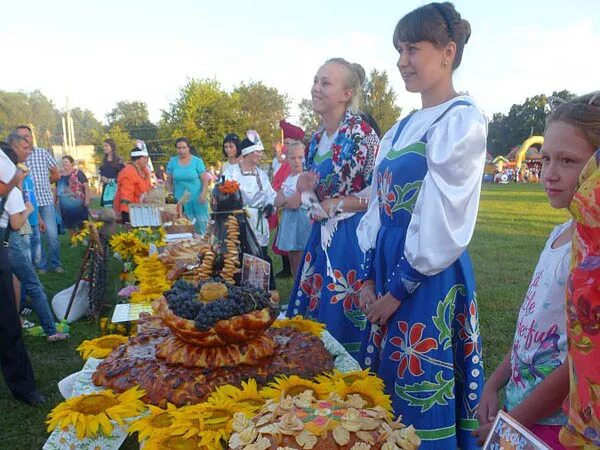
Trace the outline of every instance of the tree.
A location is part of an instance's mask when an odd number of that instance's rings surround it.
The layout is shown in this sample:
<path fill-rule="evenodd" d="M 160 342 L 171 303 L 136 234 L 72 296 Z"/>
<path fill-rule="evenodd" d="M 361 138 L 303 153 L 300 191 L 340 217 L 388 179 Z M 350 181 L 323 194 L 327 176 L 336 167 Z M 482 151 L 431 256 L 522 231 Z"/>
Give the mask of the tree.
<path fill-rule="evenodd" d="M 24 124 L 31 126 L 37 141 L 37 145 L 49 147 L 58 125 L 60 123 L 59 114 L 51 100 L 44 96 L 38 89 L 30 93 L 0 91 L 0 133 L 3 137 L 14 130 L 16 126 Z"/>
<path fill-rule="evenodd" d="M 89 110 L 77 107 L 70 110 L 70 114 L 73 120 L 76 144 L 90 144 L 97 143 L 97 137 L 103 133 L 104 133 L 104 127 L 96 118 L 93 113 Z M 61 129 L 60 135 L 62 135 L 62 127 Z"/>
<path fill-rule="evenodd" d="M 401 112 L 401 108 L 396 105 L 396 94 L 393 89 L 389 84 L 388 76 L 385 70 L 381 72 L 373 69 L 364 84 L 362 94 L 360 109 L 369 114 L 375 119 L 383 133 L 390 129 L 399 119 Z"/>
<path fill-rule="evenodd" d="M 207 164 L 213 164 L 222 159 L 222 140 L 225 134 L 236 130 L 237 121 L 233 102 L 230 96 L 222 90 L 220 84 L 215 80 L 203 80 L 191 79 L 181 90 L 178 98 L 170 105 L 168 110 L 163 110 L 159 135 L 163 147 L 174 141 L 177 137 L 186 136 L 196 148 Z M 172 145 L 168 152 L 172 154 L 176 152 Z"/>
<path fill-rule="evenodd" d="M 311 136 L 319 127 L 320 121 L 318 114 L 314 112 L 311 100 L 305 98 L 300 101 L 298 105 L 300 111 L 300 115 L 299 119 L 300 123 L 300 127 L 304 130 L 307 136 Z"/>
<path fill-rule="evenodd" d="M 542 135 L 544 132 L 546 119 L 551 109 L 548 101 L 548 97 L 544 94 L 540 94 L 526 99 L 524 103 L 520 104 L 513 104 L 510 109 L 508 115 L 500 113 L 495 113 L 490 121 L 488 133 L 488 149 L 494 156 L 499 155 L 505 155 L 514 147 L 521 144 L 524 140 L 533 135 Z M 551 98 L 555 99 L 559 98 L 565 101 L 571 100 L 575 95 L 566 90 L 552 92 Z"/>
<path fill-rule="evenodd" d="M 287 116 L 288 112 L 289 98 L 284 94 L 282 94 L 275 88 L 265 86 L 262 82 L 251 82 L 247 84 L 242 82 L 239 86 L 234 89 L 231 95 L 236 113 L 235 129 L 242 134 L 251 129 L 257 130 L 268 152 L 276 142 L 281 140 L 281 133 L 279 127 L 279 121 Z"/>
<path fill-rule="evenodd" d="M 137 101 L 119 101 L 116 105 L 106 116 L 107 121 L 110 127 L 117 125 L 127 130 L 132 139 L 140 139 L 146 141 L 151 141 L 156 140 L 158 133 L 158 127 L 150 121 L 147 106 L 145 102 Z"/>
<path fill-rule="evenodd" d="M 95 151 L 99 160 L 102 158 L 102 149 L 101 144 L 108 138 L 113 139 L 116 145 L 118 155 L 125 161 L 130 160 L 130 152 L 135 147 L 136 143 L 135 139 L 132 139 L 127 130 L 118 124 L 115 124 L 106 130 L 99 130 L 95 129 L 91 132 L 92 140 L 96 143 L 96 147 Z"/>
<path fill-rule="evenodd" d="M 287 115 L 289 99 L 276 90 L 259 82 L 243 83 L 236 87 L 231 94 L 224 91 L 216 80 L 200 80 L 192 79 L 182 88 L 176 101 L 171 104 L 168 110 L 163 111 L 160 127 L 160 141 L 163 148 L 170 145 L 177 137 L 184 136 L 196 147 L 207 164 L 214 164 L 223 159 L 222 148 L 222 139 L 228 133 L 235 132 L 242 137 L 248 129 L 254 129 L 258 131 L 267 149 L 279 136 L 278 121 Z M 176 151 L 171 146 L 167 151 L 172 154 Z"/>

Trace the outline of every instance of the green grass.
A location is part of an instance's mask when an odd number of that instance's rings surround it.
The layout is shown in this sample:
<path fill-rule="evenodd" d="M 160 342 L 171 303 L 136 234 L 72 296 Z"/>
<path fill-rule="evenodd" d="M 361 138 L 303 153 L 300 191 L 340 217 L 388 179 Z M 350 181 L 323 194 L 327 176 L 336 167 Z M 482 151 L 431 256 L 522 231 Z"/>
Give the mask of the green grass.
<path fill-rule="evenodd" d="M 553 210 L 548 204 L 541 185 L 512 185 L 484 185 L 478 222 L 470 250 L 476 272 L 485 368 L 488 374 L 499 363 L 511 345 L 516 317 L 538 257 L 553 226 L 564 221 L 568 217 L 566 212 Z M 65 376 L 82 368 L 82 362 L 75 349 L 82 340 L 98 336 L 100 331 L 98 325 L 90 321 L 82 321 L 72 325 L 72 335 L 69 341 L 50 345 L 41 338 L 26 337 L 26 343 L 34 368 L 39 390 L 49 398 L 48 404 L 38 408 L 31 408 L 14 401 L 4 383 L 0 383 L 0 428 L 0 450 L 28 450 L 41 448 L 47 436 L 44 423 L 46 416 L 50 409 L 62 400 L 56 383 Z M 59 291 L 73 284 L 83 257 L 83 249 L 70 247 L 64 236 L 62 242 L 62 260 L 67 271 L 63 274 L 47 274 L 41 277 L 49 298 Z M 118 264 L 114 260 L 111 265 L 109 280 L 111 285 L 107 287 L 107 301 L 112 302 L 116 300 Z M 282 300 L 287 298 L 292 286 L 291 279 L 277 280 Z M 138 447 L 133 440 L 128 440 L 122 448 L 131 450 Z M 274 255 L 275 272 L 280 270 L 281 258 Z"/>

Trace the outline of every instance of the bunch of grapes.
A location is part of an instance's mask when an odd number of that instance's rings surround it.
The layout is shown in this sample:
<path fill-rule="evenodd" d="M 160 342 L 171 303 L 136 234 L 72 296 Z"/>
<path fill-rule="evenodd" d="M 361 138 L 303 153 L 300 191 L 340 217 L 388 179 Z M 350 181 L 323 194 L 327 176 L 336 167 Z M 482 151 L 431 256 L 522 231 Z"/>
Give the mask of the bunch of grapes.
<path fill-rule="evenodd" d="M 198 289 L 197 287 L 182 280 L 178 280 L 174 284 L 171 289 L 165 292 L 164 294 L 171 311 L 178 316 L 189 320 L 193 320 L 202 305 L 197 301 Z"/>
<path fill-rule="evenodd" d="M 270 299 L 270 293 L 244 283 L 240 287 L 226 283 L 228 291 L 227 298 L 218 299 L 209 303 L 204 303 L 197 300 L 200 285 L 196 287 L 182 280 L 176 282 L 170 290 L 164 293 L 171 310 L 180 317 L 190 320 L 194 320 L 196 328 L 201 331 L 206 331 L 215 325 L 217 321 L 229 319 L 234 316 L 248 313 L 268 307 L 272 309 L 271 314 L 275 314 Z"/>

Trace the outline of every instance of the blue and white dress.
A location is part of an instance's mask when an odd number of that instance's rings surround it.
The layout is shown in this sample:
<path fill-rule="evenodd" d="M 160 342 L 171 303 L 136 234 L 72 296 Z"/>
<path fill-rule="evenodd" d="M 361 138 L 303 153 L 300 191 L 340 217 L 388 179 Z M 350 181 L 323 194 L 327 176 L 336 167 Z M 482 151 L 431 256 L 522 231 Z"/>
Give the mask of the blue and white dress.
<path fill-rule="evenodd" d="M 386 391 L 392 398 L 395 414 L 402 415 L 404 423 L 414 425 L 423 441 L 420 450 L 458 449 L 466 450 L 478 448 L 470 433 L 477 428 L 476 410 L 484 380 L 473 269 L 466 248 L 473 234 L 477 214 L 486 149 L 487 121 L 469 97 L 461 96 L 439 105 L 416 112 L 395 125 L 383 138 L 377 162 L 369 209 L 361 221 L 357 232 L 361 249 L 366 252 L 364 277 L 374 281 L 378 298 L 389 292 L 402 303 L 385 326 L 371 325 L 361 350 L 361 363 L 375 371 L 385 381 Z"/>
<path fill-rule="evenodd" d="M 357 243 L 356 228 L 364 213 L 344 213 L 334 219 L 314 223 L 307 243 L 302 265 L 298 273 L 287 310 L 287 316 L 302 315 L 325 324 L 328 330 L 355 358 L 358 354 L 367 326 L 365 314 L 358 308 L 359 292 L 361 287 L 360 268 L 364 257 Z M 379 140 L 370 126 L 357 115 L 347 112 L 344 121 L 336 133 L 328 138 L 322 130 L 314 134 L 310 142 L 306 162 L 307 170 L 318 172 L 319 180 L 315 191 L 321 200 L 349 195 L 367 195 L 372 176 Z"/>
<path fill-rule="evenodd" d="M 304 208 L 300 207 L 295 209 L 284 208 L 281 214 L 281 219 L 278 228 L 276 243 L 277 248 L 285 252 L 294 251 L 304 251 L 311 229 L 311 222 Z M 297 191 L 296 187 L 299 174 L 297 175 L 289 175 L 282 184 L 283 193 L 285 197 L 293 197 Z"/>

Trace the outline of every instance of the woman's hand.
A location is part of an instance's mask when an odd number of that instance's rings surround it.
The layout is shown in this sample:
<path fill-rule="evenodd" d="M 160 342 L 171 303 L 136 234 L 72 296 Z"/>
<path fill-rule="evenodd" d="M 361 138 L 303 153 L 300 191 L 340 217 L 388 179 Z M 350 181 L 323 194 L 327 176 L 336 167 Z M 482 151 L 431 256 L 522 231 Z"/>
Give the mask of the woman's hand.
<path fill-rule="evenodd" d="M 367 306 L 371 304 L 372 302 L 376 300 L 375 287 L 373 280 L 366 280 L 363 284 L 360 291 L 359 298 L 359 307 L 365 314 L 367 310 Z"/>
<path fill-rule="evenodd" d="M 207 201 L 207 195 L 203 193 L 202 192 L 199 196 L 199 203 L 201 204 L 205 204 Z"/>
<path fill-rule="evenodd" d="M 401 301 L 397 299 L 388 292 L 382 297 L 368 304 L 366 310 L 367 318 L 372 324 L 376 324 L 381 326 L 385 325 L 400 306 L 401 305 Z"/>

